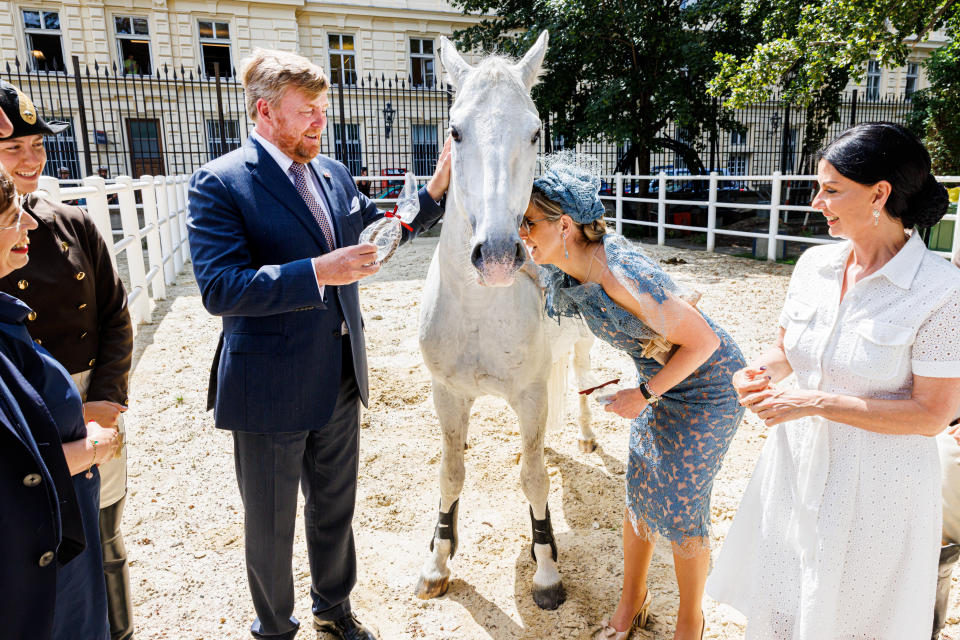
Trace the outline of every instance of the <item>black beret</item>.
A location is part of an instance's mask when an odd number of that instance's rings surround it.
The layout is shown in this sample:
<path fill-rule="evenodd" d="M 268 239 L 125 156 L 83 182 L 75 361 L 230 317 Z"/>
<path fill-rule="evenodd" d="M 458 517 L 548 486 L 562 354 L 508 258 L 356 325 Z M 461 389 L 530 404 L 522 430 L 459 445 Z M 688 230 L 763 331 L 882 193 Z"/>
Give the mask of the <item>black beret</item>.
<path fill-rule="evenodd" d="M 13 138 L 38 134 L 47 134 L 54 135 L 58 134 L 68 127 L 68 123 L 54 121 L 49 123 L 40 116 L 29 97 L 10 83 L 0 80 L 0 106 L 13 125 L 13 133 L 7 138 Z"/>

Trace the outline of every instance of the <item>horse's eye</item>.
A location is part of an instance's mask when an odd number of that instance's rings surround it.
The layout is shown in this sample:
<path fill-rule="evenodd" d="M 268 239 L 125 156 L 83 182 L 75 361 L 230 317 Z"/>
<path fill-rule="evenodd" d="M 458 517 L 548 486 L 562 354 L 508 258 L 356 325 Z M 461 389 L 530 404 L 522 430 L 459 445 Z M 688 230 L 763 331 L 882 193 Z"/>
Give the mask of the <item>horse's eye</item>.
<path fill-rule="evenodd" d="M 461 142 L 461 135 L 457 128 L 451 125 L 449 131 L 450 135 L 455 142 Z"/>
<path fill-rule="evenodd" d="M 539 141 L 541 137 L 541 129 L 538 129 L 533 136 L 531 140 L 532 145 L 533 144 L 537 144 Z"/>

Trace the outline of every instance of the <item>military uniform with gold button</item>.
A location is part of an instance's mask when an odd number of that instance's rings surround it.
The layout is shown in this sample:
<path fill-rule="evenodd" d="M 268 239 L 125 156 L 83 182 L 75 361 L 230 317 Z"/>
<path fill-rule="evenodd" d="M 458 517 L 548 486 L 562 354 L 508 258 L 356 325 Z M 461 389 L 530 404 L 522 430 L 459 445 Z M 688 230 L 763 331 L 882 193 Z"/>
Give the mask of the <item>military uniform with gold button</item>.
<path fill-rule="evenodd" d="M 25 196 L 23 210 L 37 220 L 38 228 L 29 233 L 29 261 L 27 265 L 0 279 L 0 291 L 19 298 L 31 308 L 24 321 L 32 338 L 62 364 L 73 377 L 85 401 L 106 400 L 126 405 L 133 341 L 126 292 L 112 264 L 106 243 L 90 218 L 82 209 L 52 201 L 35 193 Z M 127 561 L 120 528 L 126 485 L 126 450 L 120 459 L 101 464 L 100 534 L 109 606 L 111 635 L 115 640 L 130 638 L 133 632 Z"/>

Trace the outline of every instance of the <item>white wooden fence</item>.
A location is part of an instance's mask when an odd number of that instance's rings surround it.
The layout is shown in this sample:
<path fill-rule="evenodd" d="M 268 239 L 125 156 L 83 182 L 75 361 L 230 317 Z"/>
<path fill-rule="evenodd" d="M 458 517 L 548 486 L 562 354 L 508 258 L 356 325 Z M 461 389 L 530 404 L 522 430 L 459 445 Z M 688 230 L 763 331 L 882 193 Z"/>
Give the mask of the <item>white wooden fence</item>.
<path fill-rule="evenodd" d="M 658 175 L 630 175 L 618 174 L 603 177 L 612 186 L 612 195 L 601 196 L 603 200 L 614 203 L 614 215 L 605 219 L 614 224 L 617 232 L 622 234 L 624 225 L 657 227 L 657 244 L 665 245 L 667 229 L 701 232 L 706 233 L 706 251 L 715 251 L 716 235 L 739 236 L 759 239 L 767 247 L 766 256 L 768 261 L 776 261 L 778 242 L 788 241 L 812 244 L 831 243 L 833 239 L 781 234 L 780 225 L 791 212 L 822 215 L 809 206 L 779 204 L 785 183 L 801 181 L 816 181 L 816 175 L 785 175 L 775 171 L 772 175 L 718 175 L 715 171 L 709 175 L 668 175 L 662 171 Z M 723 208 L 769 212 L 769 227 L 762 232 L 727 229 L 717 226 L 717 211 Z M 754 204 L 717 201 L 722 182 L 743 183 L 769 183 L 770 203 Z M 667 205 L 707 207 L 707 226 L 703 227 L 667 223 Z M 707 200 L 683 200 L 670 198 L 669 185 L 671 181 L 681 182 L 708 181 Z M 656 222 L 625 219 L 623 204 L 627 202 L 656 204 Z M 624 185 L 634 180 L 652 180 L 656 185 L 655 197 L 633 197 L 625 194 Z M 951 212 L 942 219 L 954 222 L 952 247 L 960 246 L 960 222 L 956 213 L 956 203 L 951 203 Z M 960 183 L 960 176 L 942 176 L 937 179 L 947 187 Z M 949 257 L 950 251 L 938 251 L 942 255 Z"/>
<path fill-rule="evenodd" d="M 47 192 L 52 199 L 62 201 L 85 199 L 85 207 L 109 247 L 111 260 L 117 269 L 117 256 L 123 251 L 129 278 L 128 305 L 135 333 L 138 324 L 150 320 L 155 300 L 166 298 L 166 286 L 172 284 L 189 259 L 186 225 L 188 175 L 164 176 L 144 176 L 135 180 L 126 176 L 118 176 L 112 184 L 97 176 L 86 177 L 79 186 L 64 186 L 54 178 L 45 176 L 40 179 L 39 188 Z M 110 210 L 119 211 L 121 226 L 120 230 L 112 229 Z M 111 205 L 107 199 L 115 194 L 117 202 Z M 145 239 L 147 255 L 144 259 L 143 243 Z M 141 203 L 135 201 L 139 192 Z"/>

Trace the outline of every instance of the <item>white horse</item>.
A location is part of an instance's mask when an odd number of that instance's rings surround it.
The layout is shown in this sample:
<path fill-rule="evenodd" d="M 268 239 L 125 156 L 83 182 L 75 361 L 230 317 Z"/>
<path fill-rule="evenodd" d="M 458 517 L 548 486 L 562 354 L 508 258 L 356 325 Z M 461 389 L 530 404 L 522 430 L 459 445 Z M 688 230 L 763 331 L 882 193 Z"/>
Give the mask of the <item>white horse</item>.
<path fill-rule="evenodd" d="M 524 267 L 527 255 L 517 232 L 528 203 L 535 174 L 541 122 L 529 93 L 538 76 L 547 47 L 546 31 L 523 58 L 515 64 L 501 57 L 487 57 L 474 68 L 467 64 L 447 39 L 441 37 L 440 56 L 458 91 L 450 113 L 452 148 L 452 172 L 441 236 L 427 276 L 420 320 L 420 347 L 431 374 L 435 406 L 442 432 L 441 495 L 439 520 L 430 546 L 432 553 L 421 573 L 416 595 L 424 599 L 443 595 L 448 588 L 450 572 L 447 563 L 457 549 L 457 508 L 464 481 L 464 454 L 470 409 L 478 395 L 495 395 L 505 398 L 519 417 L 523 459 L 520 484 L 529 504 L 533 528 L 532 554 L 537 564 L 533 590 L 534 601 L 542 608 L 555 609 L 565 600 L 547 502 L 549 484 L 543 450 L 549 408 L 552 423 L 561 421 L 569 350 L 576 345 L 574 364 L 581 381 L 589 368 L 589 349 L 592 341 L 576 323 L 559 324 L 545 317 L 540 286 Z M 581 396 L 581 449 L 591 451 L 596 447 L 585 396 Z"/>

